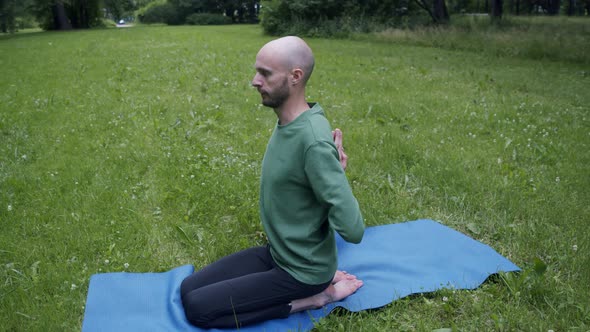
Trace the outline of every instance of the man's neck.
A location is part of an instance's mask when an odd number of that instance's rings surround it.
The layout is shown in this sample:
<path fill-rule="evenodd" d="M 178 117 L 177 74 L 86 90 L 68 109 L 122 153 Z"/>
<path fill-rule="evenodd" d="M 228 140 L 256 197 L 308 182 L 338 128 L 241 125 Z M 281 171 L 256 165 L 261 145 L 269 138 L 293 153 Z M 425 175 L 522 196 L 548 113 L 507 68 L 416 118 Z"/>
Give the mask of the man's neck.
<path fill-rule="evenodd" d="M 307 103 L 304 98 L 297 98 L 299 99 L 288 100 L 282 105 L 278 108 L 274 109 L 278 119 L 280 125 L 286 125 L 296 119 L 302 113 L 309 109 L 309 105 Z"/>

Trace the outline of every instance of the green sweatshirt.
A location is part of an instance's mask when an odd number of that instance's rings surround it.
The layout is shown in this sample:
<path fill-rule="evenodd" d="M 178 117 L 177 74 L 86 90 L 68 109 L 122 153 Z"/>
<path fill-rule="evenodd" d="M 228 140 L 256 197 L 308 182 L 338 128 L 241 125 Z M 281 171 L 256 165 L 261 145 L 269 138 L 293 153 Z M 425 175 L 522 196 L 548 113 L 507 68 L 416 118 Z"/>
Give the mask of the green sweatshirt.
<path fill-rule="evenodd" d="M 334 233 L 335 229 L 347 242 L 360 243 L 364 232 L 364 225 L 357 201 L 352 192 L 345 174 L 339 161 L 339 154 L 334 144 L 331 128 L 318 103 L 286 125 L 277 125 L 269 141 L 262 165 L 260 196 L 260 207 L 262 224 L 269 240 L 271 253 L 276 263 L 300 282 L 314 285 L 327 282 L 333 277 L 338 265 Z"/>

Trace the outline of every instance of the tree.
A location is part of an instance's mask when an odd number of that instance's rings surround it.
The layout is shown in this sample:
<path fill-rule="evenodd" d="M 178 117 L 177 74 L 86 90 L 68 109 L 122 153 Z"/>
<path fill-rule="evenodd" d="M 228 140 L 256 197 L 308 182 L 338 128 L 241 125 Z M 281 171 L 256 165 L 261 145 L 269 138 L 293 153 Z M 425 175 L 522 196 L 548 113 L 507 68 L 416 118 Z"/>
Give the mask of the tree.
<path fill-rule="evenodd" d="M 133 11 L 139 8 L 134 0 L 103 0 L 104 9 L 106 10 L 106 15 L 110 18 L 117 22 L 121 19 L 129 15 Z"/>
<path fill-rule="evenodd" d="M 207 13 L 217 15 L 224 15 L 232 19 L 232 22 L 255 22 L 257 19 L 259 4 L 260 2 L 256 0 L 168 0 L 168 3 L 174 6 L 180 22 L 178 23 L 183 23 L 189 15 L 196 14 Z"/>
<path fill-rule="evenodd" d="M 492 22 L 496 22 L 500 20 L 501 20 L 503 13 L 503 0 L 492 0 L 491 3 L 491 16 Z"/>
<path fill-rule="evenodd" d="M 419 7 L 427 11 L 430 16 L 435 24 L 445 24 L 449 22 L 450 18 L 446 4 L 444 0 L 432 0 L 432 3 L 428 0 L 415 0 Z"/>
<path fill-rule="evenodd" d="M 22 24 L 23 18 L 28 17 L 27 9 L 30 5 L 31 0 L 0 0 L 0 32 L 5 33 L 12 33 L 17 31 L 20 24 L 22 29 Z"/>
<path fill-rule="evenodd" d="M 547 13 L 550 15 L 558 15 L 559 13 L 561 2 L 560 0 L 547 0 Z"/>
<path fill-rule="evenodd" d="M 33 10 L 42 28 L 49 30 L 62 30 L 84 28 L 89 28 L 98 24 L 100 20 L 100 0 L 35 0 Z"/>
<path fill-rule="evenodd" d="M 15 14 L 16 0 L 0 0 L 0 30 L 2 33 L 15 32 L 16 30 L 15 18 Z"/>

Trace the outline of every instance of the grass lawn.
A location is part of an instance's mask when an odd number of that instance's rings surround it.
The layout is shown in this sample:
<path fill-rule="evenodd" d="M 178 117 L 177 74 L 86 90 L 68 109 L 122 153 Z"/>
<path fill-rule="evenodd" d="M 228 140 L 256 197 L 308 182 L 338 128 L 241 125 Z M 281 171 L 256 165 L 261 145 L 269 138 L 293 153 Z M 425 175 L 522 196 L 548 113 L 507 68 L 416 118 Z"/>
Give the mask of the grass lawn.
<path fill-rule="evenodd" d="M 199 268 L 233 251 L 265 243 L 258 217 L 258 180 L 262 155 L 276 118 L 272 111 L 261 106 L 258 94 L 250 85 L 256 52 L 268 39 L 257 26 L 203 27 L 140 27 L 59 33 L 33 33 L 0 39 L 0 331 L 76 331 L 81 327 L 89 278 L 94 273 L 165 271 L 185 263 Z M 590 220 L 590 69 L 587 62 L 517 57 L 473 51 L 435 48 L 367 38 L 363 40 L 307 40 L 316 54 L 316 70 L 309 84 L 309 100 L 322 103 L 333 126 L 343 129 L 349 161 L 348 176 L 369 226 L 425 218 L 435 219 L 491 246 L 522 268 L 524 272 L 496 277 L 474 291 L 443 291 L 401 299 L 382 309 L 352 314 L 340 310 L 318 324 L 317 331 L 431 330 L 438 329 L 512 331 L 586 331 L 590 329 L 590 247 L 588 231 Z"/>

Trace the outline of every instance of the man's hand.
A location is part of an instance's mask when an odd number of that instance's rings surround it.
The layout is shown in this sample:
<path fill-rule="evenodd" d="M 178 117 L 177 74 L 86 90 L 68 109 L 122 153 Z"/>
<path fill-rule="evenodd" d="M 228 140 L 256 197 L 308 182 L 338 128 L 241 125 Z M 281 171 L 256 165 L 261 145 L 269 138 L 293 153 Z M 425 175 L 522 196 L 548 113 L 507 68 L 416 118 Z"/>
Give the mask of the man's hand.
<path fill-rule="evenodd" d="M 337 128 L 332 132 L 335 145 L 338 151 L 340 159 L 340 162 L 344 171 L 345 169 L 346 171 L 348 156 L 345 154 L 344 149 L 342 142 L 343 138 L 343 135 L 341 130 Z"/>

